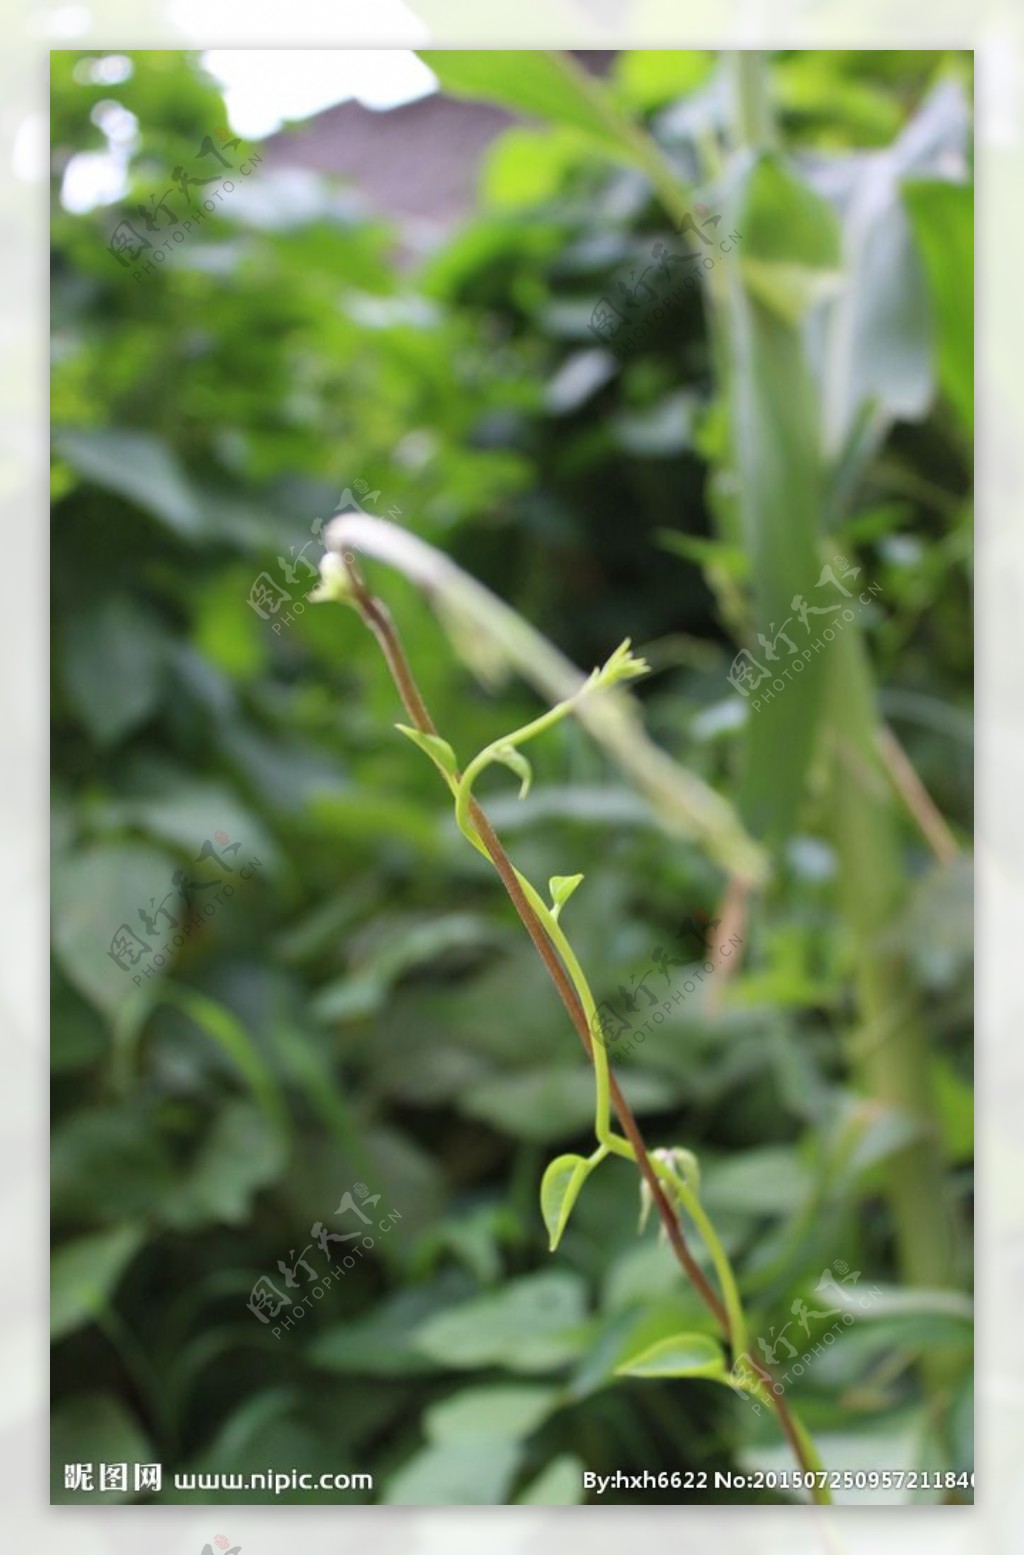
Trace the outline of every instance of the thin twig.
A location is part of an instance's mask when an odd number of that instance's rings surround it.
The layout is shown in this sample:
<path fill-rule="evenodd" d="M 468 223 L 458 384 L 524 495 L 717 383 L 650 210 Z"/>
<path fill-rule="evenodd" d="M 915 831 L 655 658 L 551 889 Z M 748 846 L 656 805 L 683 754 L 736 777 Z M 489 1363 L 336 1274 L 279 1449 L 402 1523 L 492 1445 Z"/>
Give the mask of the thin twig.
<path fill-rule="evenodd" d="M 712 941 L 709 959 L 715 964 L 718 975 L 710 985 L 707 1002 L 709 1013 L 715 1013 L 720 1006 L 725 982 L 739 970 L 741 958 L 739 952 L 732 956 L 723 956 L 723 948 L 734 934 L 741 942 L 747 919 L 747 903 L 751 888 L 749 882 L 734 874 L 729 880 L 718 912 L 718 925 Z"/>
<path fill-rule="evenodd" d="M 917 823 L 923 835 L 940 863 L 947 864 L 957 857 L 959 852 L 956 840 L 891 728 L 882 722 L 877 729 L 877 741 L 880 753 L 893 785 Z"/>

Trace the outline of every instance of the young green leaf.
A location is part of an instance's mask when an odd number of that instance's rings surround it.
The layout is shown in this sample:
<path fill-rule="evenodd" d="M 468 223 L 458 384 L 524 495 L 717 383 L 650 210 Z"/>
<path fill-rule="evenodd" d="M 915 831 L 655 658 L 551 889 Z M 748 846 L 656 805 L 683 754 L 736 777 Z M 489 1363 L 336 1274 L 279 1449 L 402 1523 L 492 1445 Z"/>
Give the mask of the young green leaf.
<path fill-rule="evenodd" d="M 541 1210 L 549 1236 L 549 1251 L 555 1251 L 562 1236 L 579 1193 L 591 1169 L 591 1164 L 583 1157 L 573 1154 L 565 1154 L 554 1159 L 545 1170 L 540 1189 Z"/>
<path fill-rule="evenodd" d="M 639 1352 L 615 1369 L 617 1375 L 648 1377 L 700 1377 L 724 1379 L 726 1370 L 723 1352 L 719 1343 L 708 1335 L 697 1333 L 681 1333 L 662 1340 Z"/>
<path fill-rule="evenodd" d="M 494 760 L 499 762 L 506 766 L 522 779 L 519 794 L 520 799 L 527 797 L 532 781 L 532 766 L 526 757 L 515 747 L 510 744 L 504 744 L 495 748 L 492 754 Z"/>
<path fill-rule="evenodd" d="M 402 724 L 396 724 L 395 727 L 420 748 L 426 754 L 445 777 L 454 778 L 458 767 L 457 758 L 451 746 L 440 736 L 429 734 Z"/>
<path fill-rule="evenodd" d="M 309 596 L 312 603 L 335 602 L 351 603 L 353 599 L 351 577 L 341 557 L 332 551 L 328 551 L 320 560 L 320 581 Z"/>
<path fill-rule="evenodd" d="M 583 874 L 577 874 L 572 876 L 552 876 L 549 881 L 549 888 L 552 904 L 552 916 L 557 920 L 563 905 L 567 902 L 584 878 Z"/>
<path fill-rule="evenodd" d="M 650 668 L 645 660 L 631 653 L 631 638 L 626 638 L 615 650 L 603 666 L 593 672 L 588 680 L 586 689 L 607 688 L 623 681 L 635 678 L 649 673 Z"/>
<path fill-rule="evenodd" d="M 699 1162 L 693 1152 L 683 1147 L 676 1146 L 656 1149 L 653 1154 L 667 1165 L 694 1192 L 699 1193 L 701 1180 Z"/>

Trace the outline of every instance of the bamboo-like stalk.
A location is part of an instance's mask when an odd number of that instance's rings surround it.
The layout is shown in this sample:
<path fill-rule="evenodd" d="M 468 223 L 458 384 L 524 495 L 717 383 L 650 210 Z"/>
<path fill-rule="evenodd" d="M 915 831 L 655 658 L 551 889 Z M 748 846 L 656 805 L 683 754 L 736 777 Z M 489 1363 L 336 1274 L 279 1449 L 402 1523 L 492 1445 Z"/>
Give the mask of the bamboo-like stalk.
<path fill-rule="evenodd" d="M 900 862 L 903 844 L 894 794 L 878 748 L 878 721 L 866 652 L 854 621 L 831 645 L 828 740 L 830 748 L 832 834 L 840 862 L 840 897 L 844 918 L 854 945 L 854 976 L 860 1023 L 849 1048 L 852 1067 L 867 1092 L 885 1107 L 895 1109 L 916 1128 L 915 1137 L 884 1164 L 886 1193 L 893 1219 L 897 1259 L 904 1280 L 910 1285 L 942 1288 L 954 1285 L 961 1237 L 947 1189 L 947 1176 L 933 1099 L 927 1039 L 918 1000 L 893 931 L 907 898 L 907 879 Z M 938 1407 L 947 1375 L 942 1356 L 925 1354 L 921 1371 Z"/>
<path fill-rule="evenodd" d="M 823 670 L 829 679 L 820 722 L 831 761 L 831 829 L 840 862 L 839 904 L 854 950 L 854 984 L 860 1025 L 848 1048 L 852 1074 L 869 1096 L 911 1121 L 916 1136 L 885 1164 L 886 1193 L 893 1221 L 897 1261 L 903 1278 L 909 1285 L 946 1287 L 955 1282 L 957 1234 L 946 1192 L 946 1177 L 930 1083 L 927 1040 L 911 980 L 893 935 L 907 896 L 907 879 L 901 860 L 903 846 L 893 784 L 913 812 L 936 852 L 947 857 L 955 844 L 905 759 L 900 762 L 879 721 L 865 647 L 855 622 L 836 635 Z M 764 59 L 751 50 L 726 57 L 733 88 L 733 120 L 737 145 L 748 153 L 766 150 L 774 141 Z M 720 369 L 727 372 L 731 334 L 738 326 L 736 313 L 721 305 L 721 286 L 711 296 Z M 921 1375 L 934 1404 L 941 1405 L 946 1374 L 942 1357 L 925 1356 Z M 755 501 L 750 508 L 755 523 L 763 514 Z M 793 573 L 794 593 L 806 581 Z"/>

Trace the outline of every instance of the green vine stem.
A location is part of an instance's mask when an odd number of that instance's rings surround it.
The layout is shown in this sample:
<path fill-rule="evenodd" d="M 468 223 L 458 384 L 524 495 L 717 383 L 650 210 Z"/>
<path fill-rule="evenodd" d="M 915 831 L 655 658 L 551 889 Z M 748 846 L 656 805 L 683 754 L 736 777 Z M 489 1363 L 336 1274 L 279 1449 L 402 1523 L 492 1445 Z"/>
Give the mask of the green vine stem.
<path fill-rule="evenodd" d="M 640 1170 L 648 1200 L 655 1206 L 674 1254 L 728 1341 L 734 1364 L 744 1356 L 754 1373 L 742 1386 L 773 1409 L 798 1463 L 807 1472 L 822 1470 L 820 1460 L 808 1433 L 792 1413 L 781 1389 L 776 1390 L 772 1373 L 746 1351 L 746 1323 L 735 1277 L 723 1246 L 701 1204 L 696 1186 L 696 1160 L 686 1151 L 648 1151 L 635 1118 L 611 1071 L 593 993 L 558 919 L 560 908 L 582 877 L 551 880 L 553 899 L 557 883 L 563 895 L 549 907 L 532 884 L 514 867 L 473 793 L 474 782 L 489 765 L 500 762 L 520 774 L 524 794 L 532 777 L 528 763 L 518 748 L 580 708 L 589 698 L 620 681 L 646 672 L 648 666 L 630 653 L 628 640 L 569 696 L 528 724 L 486 747 L 460 773 L 454 752 L 436 730 L 385 605 L 368 592 L 350 551 L 335 551 L 336 530 L 322 568 L 323 581 L 315 597 L 352 604 L 378 641 L 413 727 L 397 726 L 424 750 L 439 770 L 453 796 L 457 823 L 471 845 L 493 863 L 563 1002 L 594 1068 L 596 1149 L 585 1161 L 578 1157 L 584 1178 L 610 1153 L 632 1161 Z M 704 1242 L 723 1294 L 715 1292 L 690 1249 L 677 1210 L 684 1211 Z M 829 1503 L 828 1488 L 816 1482 L 811 1493 L 816 1502 Z M 623 1132 L 612 1129 L 613 1109 Z"/>

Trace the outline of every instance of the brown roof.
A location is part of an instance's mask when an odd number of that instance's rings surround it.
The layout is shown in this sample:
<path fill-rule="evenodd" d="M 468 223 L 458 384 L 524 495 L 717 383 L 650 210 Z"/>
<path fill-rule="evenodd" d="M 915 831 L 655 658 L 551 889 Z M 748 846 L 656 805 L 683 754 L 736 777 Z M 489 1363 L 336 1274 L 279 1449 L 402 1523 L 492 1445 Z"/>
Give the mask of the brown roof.
<path fill-rule="evenodd" d="M 412 247 L 431 246 L 471 211 L 475 203 L 478 172 L 486 148 L 505 127 L 517 121 L 517 116 L 498 108 L 435 93 L 387 111 L 370 110 L 353 101 L 342 103 L 267 139 L 263 148 L 267 167 L 301 167 L 330 174 L 352 183 L 373 209 L 401 224 Z M 577 59 L 592 73 L 603 76 L 609 70 L 616 51 L 574 51 Z"/>

